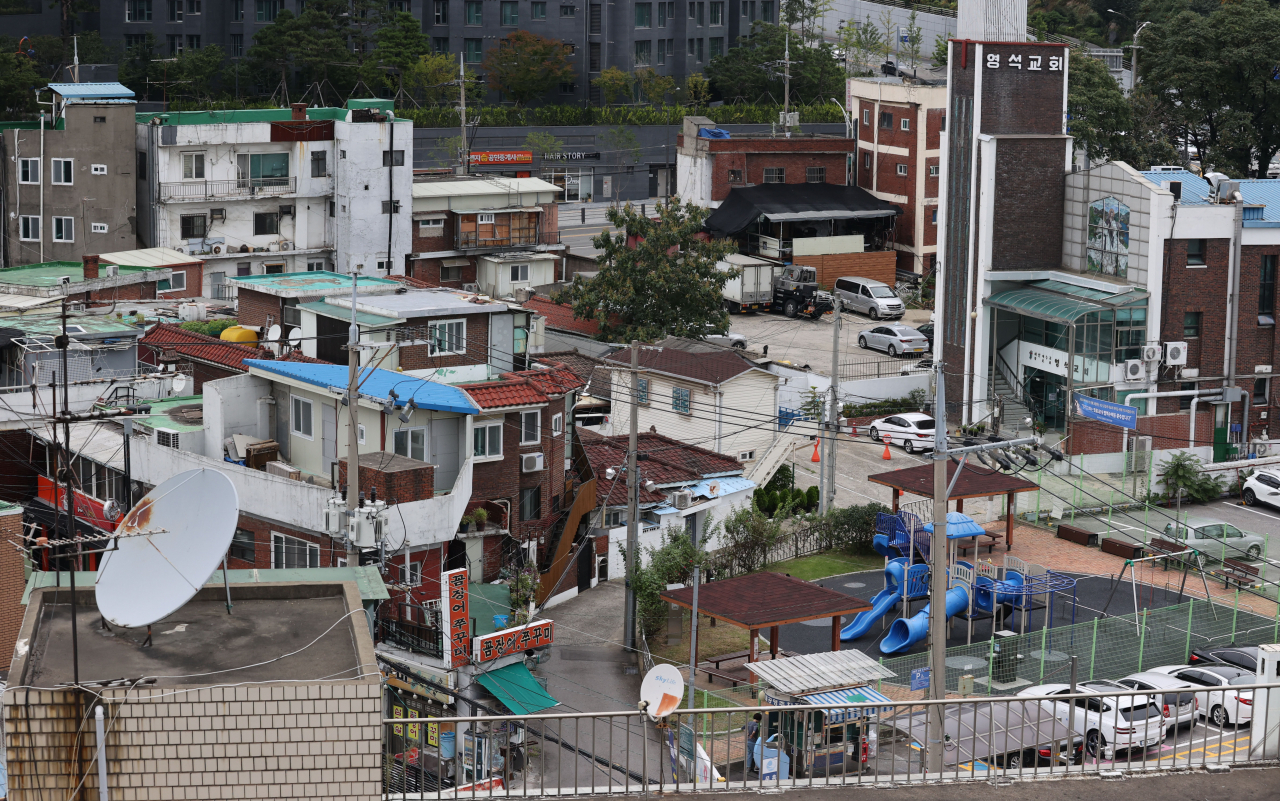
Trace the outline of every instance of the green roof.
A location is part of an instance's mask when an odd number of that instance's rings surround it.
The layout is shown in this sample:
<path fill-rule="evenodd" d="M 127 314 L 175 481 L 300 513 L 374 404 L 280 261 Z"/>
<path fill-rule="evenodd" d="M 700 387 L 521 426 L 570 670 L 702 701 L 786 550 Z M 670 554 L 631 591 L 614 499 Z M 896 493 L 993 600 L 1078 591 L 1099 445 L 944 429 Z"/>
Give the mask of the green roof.
<path fill-rule="evenodd" d="M 325 271 L 309 271 L 232 277 L 228 279 L 240 287 L 285 296 L 321 295 L 330 293 L 349 292 L 352 284 L 350 277 Z M 398 282 L 385 279 L 361 275 L 357 281 L 357 286 L 363 288 L 379 288 L 404 286 Z"/>
<path fill-rule="evenodd" d="M 513 713 L 520 715 L 533 714 L 556 706 L 560 703 L 546 692 L 521 661 L 495 670 L 477 673 L 474 678 Z"/>
<path fill-rule="evenodd" d="M 74 337 L 89 334 L 114 334 L 136 336 L 141 336 L 144 332 L 136 326 L 111 318 L 92 316 L 77 316 L 68 318 L 67 324 L 69 329 L 78 326 L 82 331 L 72 330 L 68 332 Z M 48 316 L 35 318 L 24 317 L 12 327 L 22 329 L 28 336 L 49 336 L 61 333 L 62 323 L 59 317 Z"/>
<path fill-rule="evenodd" d="M 345 321 L 349 321 L 351 316 L 351 310 L 322 301 L 314 301 L 306 303 L 299 304 L 297 308 L 307 310 L 322 316 L 339 319 Z M 400 322 L 397 318 L 393 318 L 357 311 L 356 321 L 359 325 L 375 327 L 394 325 Z"/>
<path fill-rule="evenodd" d="M 349 109 L 375 109 L 384 113 L 394 114 L 394 101 L 375 98 L 357 99 L 352 98 L 347 101 L 346 106 Z"/>
<path fill-rule="evenodd" d="M 292 109 L 269 108 L 264 109 L 209 110 L 205 111 L 182 111 L 158 113 L 154 112 L 138 112 L 135 116 L 137 123 L 146 124 L 159 117 L 162 125 L 192 125 L 275 122 L 292 120 Z M 336 108 L 308 108 L 307 113 L 307 120 L 345 120 L 347 115 L 346 109 Z"/>
<path fill-rule="evenodd" d="M 83 262 L 69 261 L 51 261 L 0 269 L 0 284 L 8 284 L 38 287 L 54 287 L 59 285 L 63 277 L 69 278 L 72 283 L 84 282 Z M 119 273 L 142 273 L 155 268 L 119 266 Z M 106 274 L 100 274 L 104 279 Z"/>
<path fill-rule="evenodd" d="M 510 587 L 504 584 L 471 583 L 469 587 L 470 607 L 470 614 L 476 621 L 475 637 L 492 633 L 499 628 L 494 626 L 493 616 L 498 615 L 511 615 L 512 611 L 510 604 Z"/>
<path fill-rule="evenodd" d="M 235 569 L 228 571 L 229 584 L 280 582 L 319 582 L 356 581 L 363 601 L 389 600 L 390 596 L 375 565 L 357 567 L 308 568 L 290 569 Z M 34 571 L 28 579 L 21 603 L 26 606 L 31 592 L 36 589 L 58 586 L 69 587 L 69 576 L 64 570 L 61 574 L 50 571 Z M 92 571 L 75 571 L 76 588 L 90 588 L 95 585 L 97 573 Z M 221 586 L 223 582 L 221 570 L 214 570 L 205 586 Z"/>
<path fill-rule="evenodd" d="M 38 120 L 6 121 L 0 121 L 0 130 L 39 130 L 42 123 Z M 65 130 L 65 118 L 58 118 L 53 124 L 45 123 L 45 130 L 55 130 L 60 131 Z"/>
<path fill-rule="evenodd" d="M 197 425 L 173 416 L 171 413 L 180 408 L 194 405 L 202 407 L 202 395 L 172 397 L 145 402 L 151 409 L 148 417 L 140 418 L 138 422 L 154 429 L 159 428 L 170 431 L 184 432 L 203 431 L 203 421 Z"/>
<path fill-rule="evenodd" d="M 1070 324 L 1086 314 L 1102 311 L 1111 308 L 1101 304 L 1079 299 L 1075 299 L 1040 289 L 1027 288 L 1010 290 L 996 293 L 982 300 L 984 305 L 1019 313 L 1038 319 Z"/>

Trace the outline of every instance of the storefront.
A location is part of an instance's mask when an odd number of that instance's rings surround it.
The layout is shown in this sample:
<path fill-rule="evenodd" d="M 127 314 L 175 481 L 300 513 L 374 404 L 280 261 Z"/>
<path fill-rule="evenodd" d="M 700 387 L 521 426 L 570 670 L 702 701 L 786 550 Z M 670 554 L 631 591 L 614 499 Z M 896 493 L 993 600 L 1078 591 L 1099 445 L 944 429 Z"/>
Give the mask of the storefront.
<path fill-rule="evenodd" d="M 542 178 L 563 190 L 562 200 L 566 202 L 573 202 L 577 201 L 590 202 L 594 195 L 594 168 L 571 164 L 562 166 L 558 164 L 543 167 Z"/>

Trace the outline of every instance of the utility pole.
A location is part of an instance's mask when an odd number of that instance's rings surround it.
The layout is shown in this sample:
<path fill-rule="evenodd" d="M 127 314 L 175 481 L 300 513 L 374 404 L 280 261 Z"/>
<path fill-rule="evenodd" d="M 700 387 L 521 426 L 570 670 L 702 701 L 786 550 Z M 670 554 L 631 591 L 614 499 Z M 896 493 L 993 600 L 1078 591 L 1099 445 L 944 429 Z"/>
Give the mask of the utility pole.
<path fill-rule="evenodd" d="M 928 698 L 939 702 L 945 698 L 945 667 L 947 620 L 946 616 L 947 560 L 946 518 L 948 505 L 946 411 L 943 363 L 938 360 L 935 364 L 936 383 L 934 416 L 935 425 L 933 493 L 934 497 L 933 511 L 934 527 L 930 544 L 930 572 L 929 659 L 930 677 Z M 926 771 L 939 774 L 943 771 L 944 707 L 941 703 L 929 706 L 926 752 Z"/>
<path fill-rule="evenodd" d="M 842 319 L 840 297 L 834 296 L 831 382 L 829 393 L 829 406 L 825 424 L 823 428 L 827 438 L 824 449 L 826 453 L 826 463 L 821 465 L 820 484 L 820 513 L 824 514 L 834 509 L 835 483 L 836 439 L 839 429 L 837 422 L 838 404 L 839 360 L 840 339 Z"/>
<path fill-rule="evenodd" d="M 692 584 L 693 589 L 691 617 L 690 656 L 689 689 L 689 703 L 688 707 L 691 711 L 696 708 L 696 687 L 697 657 L 698 649 L 697 645 L 699 604 L 700 574 L 699 564 L 695 562 L 693 568 Z M 695 556 L 700 553 L 700 544 L 696 524 L 691 529 L 690 534 Z"/>
<path fill-rule="evenodd" d="M 347 563 L 351 567 L 358 566 L 359 556 L 354 544 L 356 512 L 361 502 L 360 494 L 358 440 L 358 414 L 359 328 L 356 321 L 358 280 L 363 264 L 357 264 L 352 271 L 351 306 L 351 317 L 348 346 L 349 376 L 347 395 L 349 419 L 348 423 L 347 470 L 347 492 L 346 497 L 347 519 L 347 535 L 346 539 Z"/>
<path fill-rule="evenodd" d="M 459 58 L 460 119 L 461 144 L 460 149 L 460 163 L 457 169 L 457 174 L 466 175 L 469 171 L 469 156 L 467 136 L 466 101 L 464 54 L 460 53 Z"/>
<path fill-rule="evenodd" d="M 789 26 L 785 34 L 784 67 L 784 114 L 783 118 L 785 135 L 786 138 L 790 138 L 791 134 L 790 129 L 789 120 L 790 69 L 789 46 Z"/>
<path fill-rule="evenodd" d="M 638 424 L 639 341 L 631 340 L 630 386 L 630 423 L 627 471 L 628 511 L 627 516 L 625 609 L 624 614 L 624 641 L 627 652 L 635 651 L 636 643 L 636 603 L 634 586 L 635 554 L 638 537 L 638 498 L 639 484 L 637 472 Z"/>

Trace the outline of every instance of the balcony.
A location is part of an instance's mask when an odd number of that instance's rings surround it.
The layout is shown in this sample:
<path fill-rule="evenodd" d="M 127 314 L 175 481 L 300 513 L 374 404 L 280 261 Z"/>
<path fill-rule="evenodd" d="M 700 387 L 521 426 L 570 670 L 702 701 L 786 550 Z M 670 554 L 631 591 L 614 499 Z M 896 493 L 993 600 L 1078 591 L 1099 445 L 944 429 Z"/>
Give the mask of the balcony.
<path fill-rule="evenodd" d="M 161 202 L 174 201 L 199 201 L 226 198 L 251 198 L 287 195 L 296 192 L 296 176 L 288 177 L 239 179 L 210 181 L 164 182 L 160 183 L 160 198 Z"/>
<path fill-rule="evenodd" d="M 426 617 L 427 622 L 421 623 L 400 619 L 378 619 L 379 640 L 414 653 L 436 658 L 443 658 L 443 641 L 439 609 L 415 607 L 416 611 Z M 401 613 L 403 616 L 406 604 L 401 604 Z"/>
<path fill-rule="evenodd" d="M 510 235 L 486 238 L 474 231 L 460 231 L 457 236 L 456 248 L 463 249 L 504 248 L 531 247 L 541 245 L 560 245 L 560 234 L 558 230 L 541 232 L 532 230 L 514 230 Z"/>

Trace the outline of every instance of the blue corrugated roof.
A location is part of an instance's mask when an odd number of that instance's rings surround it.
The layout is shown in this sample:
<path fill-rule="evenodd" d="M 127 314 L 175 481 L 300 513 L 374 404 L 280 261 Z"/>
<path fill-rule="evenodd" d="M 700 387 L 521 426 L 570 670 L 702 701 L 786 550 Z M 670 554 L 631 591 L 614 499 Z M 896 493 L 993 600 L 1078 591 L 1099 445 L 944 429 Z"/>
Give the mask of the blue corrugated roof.
<path fill-rule="evenodd" d="M 1180 202 L 1184 205 L 1194 203 L 1208 203 L 1208 198 L 1210 187 L 1207 181 L 1200 176 L 1186 170 L 1177 170 L 1173 171 L 1141 171 L 1142 176 L 1159 188 L 1163 182 L 1172 181 L 1182 182 L 1182 198 Z"/>
<path fill-rule="evenodd" d="M 884 714 L 891 714 L 893 710 L 893 700 L 868 686 L 857 687 L 819 693 L 803 696 L 803 700 L 808 704 L 821 707 L 827 704 L 871 703 L 884 703 L 883 707 L 831 709 L 824 709 L 828 724 L 839 723 L 868 716 L 875 716 L 878 711 Z"/>
<path fill-rule="evenodd" d="M 743 490 L 754 489 L 757 485 L 752 481 L 743 477 L 730 477 L 704 480 L 689 488 L 694 496 L 709 497 L 723 497 Z M 713 494 L 711 490 L 711 484 L 718 484 L 718 492 Z"/>
<path fill-rule="evenodd" d="M 1248 179 L 1240 181 L 1241 193 L 1246 204 L 1253 205 L 1262 205 L 1261 218 L 1250 220 L 1245 220 L 1244 227 L 1277 227 L 1280 223 L 1280 180 L 1274 179 Z"/>
<path fill-rule="evenodd" d="M 105 83 L 52 83 L 48 85 L 50 89 L 67 99 L 98 99 L 121 98 L 132 98 L 136 95 L 131 89 L 118 82 L 107 82 Z"/>
<path fill-rule="evenodd" d="M 384 369 L 362 368 L 360 376 L 360 394 L 374 398 L 386 399 L 393 388 L 398 397 L 394 404 L 398 407 L 403 406 L 412 396 L 418 408 L 467 414 L 478 414 L 478 408 L 464 391 L 453 386 L 431 382 Z M 322 388 L 348 386 L 348 367 L 344 365 L 318 364 L 246 359 L 243 364 L 262 371 L 304 382 Z"/>

